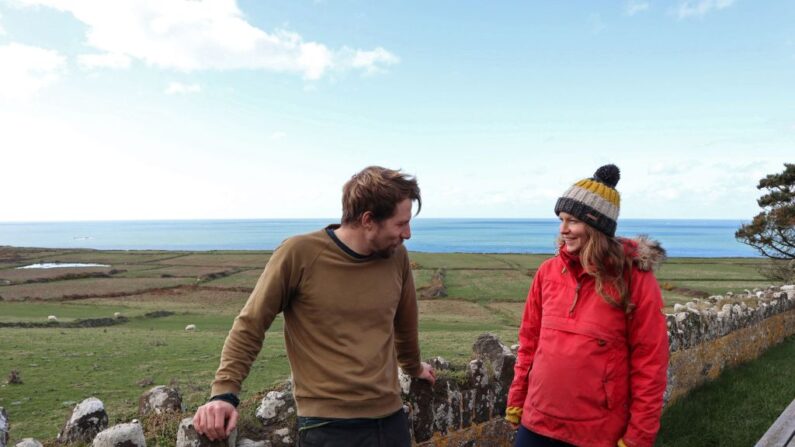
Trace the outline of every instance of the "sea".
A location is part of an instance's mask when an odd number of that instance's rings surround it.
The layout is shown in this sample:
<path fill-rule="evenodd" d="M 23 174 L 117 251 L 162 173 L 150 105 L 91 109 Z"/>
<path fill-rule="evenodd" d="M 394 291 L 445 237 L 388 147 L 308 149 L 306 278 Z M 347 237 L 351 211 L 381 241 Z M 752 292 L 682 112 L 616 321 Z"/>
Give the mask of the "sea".
<path fill-rule="evenodd" d="M 222 250 L 268 250 L 276 248 L 288 236 L 315 231 L 339 219 L 324 219 L 177 220 L 0 223 L 0 246 L 129 250 L 174 250 L 197 251 Z M 405 243 L 410 251 L 446 253 L 553 253 L 559 223 L 557 219 L 471 219 L 417 218 L 412 220 L 412 238 Z M 743 222 L 739 220 L 634 219 L 620 219 L 617 236 L 633 237 L 639 235 L 646 235 L 661 242 L 671 257 L 759 257 L 758 253 L 750 247 L 739 242 L 734 237 L 734 233 Z"/>

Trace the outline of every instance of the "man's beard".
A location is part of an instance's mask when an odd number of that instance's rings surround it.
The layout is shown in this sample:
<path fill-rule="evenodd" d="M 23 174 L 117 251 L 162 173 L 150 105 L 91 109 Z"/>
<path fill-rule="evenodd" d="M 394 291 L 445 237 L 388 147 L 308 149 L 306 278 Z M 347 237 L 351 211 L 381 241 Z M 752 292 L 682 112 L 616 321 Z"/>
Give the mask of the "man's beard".
<path fill-rule="evenodd" d="M 394 254 L 396 247 L 390 247 L 385 249 L 379 250 L 375 253 L 380 257 L 386 259 L 391 257 Z"/>

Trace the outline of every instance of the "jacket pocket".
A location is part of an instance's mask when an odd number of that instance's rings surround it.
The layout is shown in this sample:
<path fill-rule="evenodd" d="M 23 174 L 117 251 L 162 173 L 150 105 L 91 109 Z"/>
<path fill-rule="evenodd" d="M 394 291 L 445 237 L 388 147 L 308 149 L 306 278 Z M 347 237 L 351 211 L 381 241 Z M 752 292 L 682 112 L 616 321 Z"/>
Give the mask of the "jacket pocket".
<path fill-rule="evenodd" d="M 528 391 L 528 403 L 537 411 L 556 418 L 570 420 L 591 420 L 605 417 L 609 406 L 607 375 L 612 357 L 610 344 L 601 339 L 573 332 L 546 328 L 541 331 L 538 349 L 530 375 Z"/>

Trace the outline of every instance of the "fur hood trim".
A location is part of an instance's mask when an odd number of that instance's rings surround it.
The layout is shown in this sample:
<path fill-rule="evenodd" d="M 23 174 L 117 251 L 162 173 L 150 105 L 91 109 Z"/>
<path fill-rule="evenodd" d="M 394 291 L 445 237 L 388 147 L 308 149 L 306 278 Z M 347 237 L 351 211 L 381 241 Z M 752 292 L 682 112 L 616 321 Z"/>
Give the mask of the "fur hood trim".
<path fill-rule="evenodd" d="M 642 271 L 650 271 L 657 270 L 667 258 L 666 250 L 661 246 L 660 242 L 649 238 L 647 235 L 640 235 L 631 239 L 619 238 L 625 248 L 626 253 L 633 258 L 633 264 Z"/>

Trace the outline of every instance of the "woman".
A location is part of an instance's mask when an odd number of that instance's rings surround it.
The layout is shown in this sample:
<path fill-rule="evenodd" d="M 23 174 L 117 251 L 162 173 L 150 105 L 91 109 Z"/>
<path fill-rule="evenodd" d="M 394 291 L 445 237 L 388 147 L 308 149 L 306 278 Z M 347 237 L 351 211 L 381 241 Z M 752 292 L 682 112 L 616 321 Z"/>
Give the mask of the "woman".
<path fill-rule="evenodd" d="M 666 256 L 659 245 L 646 239 L 630 240 L 614 238 L 621 197 L 615 189 L 620 176 L 617 166 L 607 165 L 598 169 L 593 177 L 577 182 L 558 199 L 555 210 L 561 221 L 558 255 L 542 264 L 535 276 L 527 300 L 519 333 L 519 347 L 514 379 L 510 389 L 506 419 L 518 427 L 516 447 L 541 446 L 645 447 L 653 445 L 658 430 L 666 381 L 669 348 L 661 292 L 650 267 Z"/>

